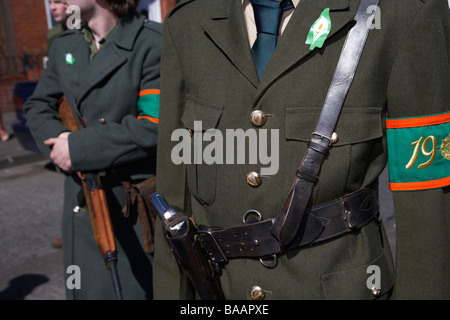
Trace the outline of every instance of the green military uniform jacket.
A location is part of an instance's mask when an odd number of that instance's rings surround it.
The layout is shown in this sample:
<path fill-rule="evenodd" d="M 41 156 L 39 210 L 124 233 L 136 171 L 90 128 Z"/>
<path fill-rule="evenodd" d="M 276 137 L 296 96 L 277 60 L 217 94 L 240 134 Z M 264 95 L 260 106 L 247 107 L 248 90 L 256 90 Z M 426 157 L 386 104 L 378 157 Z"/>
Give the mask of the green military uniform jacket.
<path fill-rule="evenodd" d="M 156 167 L 155 162 L 158 124 L 145 117 L 157 118 L 159 103 L 159 84 L 162 31 L 161 24 L 154 22 L 145 22 L 143 17 L 128 15 L 120 20 L 91 62 L 90 51 L 82 30 L 68 30 L 57 38 L 51 48 L 48 67 L 44 72 L 34 93 L 25 106 L 27 123 L 45 155 L 49 155 L 50 149 L 41 142 L 69 130 L 61 124 L 56 107 L 59 98 L 64 94 L 73 109 L 77 108 L 88 127 L 69 135 L 69 150 L 74 171 L 87 172 L 91 171 L 106 172 L 101 181 L 107 194 L 118 250 L 118 267 L 124 299 L 143 299 L 152 297 L 152 256 L 144 252 L 142 241 L 142 229 L 136 216 L 124 217 L 121 211 L 127 196 L 121 185 L 120 180 L 136 182 L 155 174 Z M 66 176 L 63 226 L 64 273 L 68 265 L 78 265 L 81 271 L 81 290 L 68 290 L 68 298 L 85 299 L 115 299 L 111 278 L 93 236 L 88 211 L 74 214 L 73 208 L 79 204 L 80 180 L 74 174 Z"/>
<path fill-rule="evenodd" d="M 160 126 L 158 148 L 158 189 L 170 204 L 183 208 L 200 224 L 225 227 L 242 224 L 243 214 L 249 210 L 258 210 L 265 220 L 278 215 L 287 196 L 324 102 L 343 44 L 359 1 L 355 0 L 301 0 L 278 43 L 262 79 L 258 79 L 252 59 L 242 12 L 242 0 L 192 0 L 179 4 L 165 20 L 162 70 Z M 339 138 L 324 163 L 310 201 L 311 205 L 321 204 L 375 183 L 387 162 L 386 118 L 418 117 L 448 112 L 450 103 L 450 16 L 447 0 L 424 0 L 380 1 L 380 27 L 371 31 L 355 77 L 335 130 Z M 227 299 L 250 299 L 249 290 L 256 285 L 264 290 L 266 299 L 360 299 L 373 298 L 368 281 L 373 265 L 378 266 L 380 271 L 381 297 L 416 298 L 450 298 L 448 266 L 450 262 L 449 237 L 450 217 L 448 209 L 450 204 L 449 189 L 442 186 L 427 190 L 400 192 L 394 194 L 397 223 L 397 254 L 395 271 L 385 236 L 376 221 L 359 230 L 311 247 L 292 251 L 279 257 L 276 268 L 266 268 L 256 259 L 232 259 L 223 267 L 220 282 Z M 269 155 L 274 143 L 279 145 L 279 167 L 275 174 L 261 177 L 262 183 L 256 187 L 247 184 L 247 174 L 270 166 L 259 158 L 257 164 L 249 161 L 248 144 L 244 164 L 210 164 L 204 163 L 178 164 L 181 134 L 171 135 L 178 128 L 194 129 L 194 121 L 201 121 L 203 130 L 214 128 L 222 132 L 225 143 L 227 129 L 260 130 L 267 129 Z M 159 235 L 157 240 L 154 271 L 156 298 L 168 299 L 193 298 L 192 287 L 184 275 L 180 277 L 178 269 L 158 228 Z M 310 28 L 325 8 L 330 8 L 331 31 L 322 48 L 311 51 L 305 42 Z M 266 123 L 258 129 L 250 123 L 250 113 L 259 109 L 267 115 Z M 269 136 L 278 130 L 279 139 L 272 143 Z M 214 140 L 203 140 L 203 151 Z M 234 145 L 234 157 L 241 150 Z M 415 149 L 410 147 L 408 159 Z M 408 148 L 414 140 L 406 141 Z M 448 169 L 449 163 L 440 159 Z"/>

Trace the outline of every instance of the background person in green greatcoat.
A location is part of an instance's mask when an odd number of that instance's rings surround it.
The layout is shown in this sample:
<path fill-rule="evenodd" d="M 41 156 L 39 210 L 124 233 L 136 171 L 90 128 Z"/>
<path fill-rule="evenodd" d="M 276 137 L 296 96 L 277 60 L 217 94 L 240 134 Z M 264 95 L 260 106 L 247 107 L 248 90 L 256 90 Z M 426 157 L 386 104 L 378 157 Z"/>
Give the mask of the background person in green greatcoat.
<path fill-rule="evenodd" d="M 323 165 L 309 205 L 323 204 L 365 187 L 375 186 L 389 156 L 390 180 L 394 193 L 397 233 L 397 254 L 394 268 L 387 240 L 376 219 L 359 229 L 309 247 L 291 250 L 279 256 L 276 267 L 266 269 L 257 258 L 231 258 L 221 271 L 220 283 L 227 299 L 363 299 L 395 297 L 401 299 L 450 299 L 450 217 L 449 170 L 450 42 L 450 12 L 447 0 L 380 0 L 377 27 L 371 31 L 353 82 L 335 130 L 338 136 Z M 249 210 L 257 210 L 265 220 L 276 217 L 282 208 L 317 121 L 343 45 L 359 0 L 292 0 L 294 8 L 284 12 L 277 45 L 261 79 L 257 75 L 251 50 L 257 36 L 253 6 L 248 0 L 187 0 L 179 4 L 165 20 L 161 75 L 161 104 L 158 152 L 158 190 L 170 204 L 184 209 L 198 224 L 221 227 L 242 225 L 243 214 Z M 269 166 L 261 161 L 256 164 L 248 161 L 249 143 L 247 139 L 245 164 L 226 164 L 226 153 L 244 150 L 223 148 L 213 163 L 194 163 L 193 158 L 180 165 L 174 164 L 172 150 L 179 150 L 180 139 L 171 139 L 174 129 L 194 130 L 194 121 L 201 121 L 203 131 L 214 127 L 226 137 L 226 130 L 269 130 L 268 151 L 274 143 L 279 145 L 279 167 L 275 174 L 263 176 L 259 173 Z M 184 274 L 180 274 L 157 225 L 154 272 L 156 299 L 195 299 L 195 292 Z M 322 47 L 311 50 L 306 40 L 311 27 L 328 7 L 331 29 Z M 251 238 L 241 243 L 229 242 L 230 248 L 258 243 Z M 214 139 L 203 140 L 203 150 L 212 150 Z M 279 132 L 279 141 L 270 142 L 270 132 Z M 343 207 L 335 216 L 344 221 L 345 211 Z M 410 159 L 417 161 L 409 170 L 406 165 Z M 379 275 L 379 283 L 375 282 L 373 269 Z M 199 141 L 194 131 L 191 142 Z M 228 251 L 224 243 L 222 253 Z M 427 163 L 427 168 L 416 168 Z"/>
<path fill-rule="evenodd" d="M 61 33 L 67 29 L 67 20 L 69 16 L 67 13 L 67 9 L 68 5 L 67 5 L 66 1 L 54 0 L 48 0 L 49 8 L 54 20 L 58 23 L 50 29 L 47 34 L 47 49 L 49 49 L 55 38 Z"/>
<path fill-rule="evenodd" d="M 67 298 L 72 299 L 115 299 L 110 273 L 106 270 L 102 255 L 94 240 L 88 210 L 83 210 L 76 215 L 72 209 L 80 204 L 77 197 L 81 189 L 77 172 L 105 171 L 101 181 L 106 192 L 118 249 L 118 268 L 124 299 L 152 299 L 152 256 L 144 251 L 140 222 L 134 214 L 125 218 L 121 211 L 126 199 L 126 194 L 120 183 L 122 179 L 132 182 L 138 182 L 155 174 L 155 161 L 158 125 L 160 62 L 162 32 L 160 23 L 148 22 L 134 11 L 138 1 L 79 0 L 68 1 L 68 5 L 76 5 L 80 7 L 82 19 L 85 23 L 81 29 L 67 30 L 56 39 L 51 48 L 48 66 L 41 78 L 33 96 L 29 100 L 25 107 L 27 123 L 40 147 L 66 175 L 62 234 L 64 257 L 64 273 L 69 265 L 77 265 L 81 272 L 81 289 L 67 290 Z M 87 124 L 87 128 L 71 133 L 61 124 L 56 108 L 58 100 L 64 94 L 72 108 L 77 108 Z"/>

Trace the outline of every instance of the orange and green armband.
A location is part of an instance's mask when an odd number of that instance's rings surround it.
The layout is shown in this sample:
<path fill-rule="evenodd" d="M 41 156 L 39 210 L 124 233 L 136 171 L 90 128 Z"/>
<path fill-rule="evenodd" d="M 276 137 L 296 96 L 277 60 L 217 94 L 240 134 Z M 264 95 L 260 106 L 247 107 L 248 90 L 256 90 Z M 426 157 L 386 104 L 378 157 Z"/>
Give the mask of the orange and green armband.
<path fill-rule="evenodd" d="M 448 186 L 450 185 L 450 112 L 419 117 L 386 119 L 390 189 L 393 191 L 407 191 L 433 189 Z"/>
<path fill-rule="evenodd" d="M 137 118 L 140 119 L 144 118 L 149 120 L 155 123 L 159 123 L 159 115 L 160 93 L 160 89 L 149 89 L 148 90 L 144 90 L 139 93 L 138 105 L 137 106 Z"/>

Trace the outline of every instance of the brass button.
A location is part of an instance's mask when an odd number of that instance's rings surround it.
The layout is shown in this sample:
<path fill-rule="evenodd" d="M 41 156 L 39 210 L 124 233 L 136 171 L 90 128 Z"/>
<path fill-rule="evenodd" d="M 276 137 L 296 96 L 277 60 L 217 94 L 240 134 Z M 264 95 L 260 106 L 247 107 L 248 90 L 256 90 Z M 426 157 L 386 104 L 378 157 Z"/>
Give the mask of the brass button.
<path fill-rule="evenodd" d="M 77 207 L 76 205 L 73 209 L 73 211 L 75 214 L 79 214 L 81 213 L 85 210 L 84 208 L 77 205 Z"/>
<path fill-rule="evenodd" d="M 334 144 L 338 142 L 339 140 L 339 138 L 336 132 L 333 132 L 332 136 L 331 137 L 331 142 Z"/>
<path fill-rule="evenodd" d="M 260 110 L 254 110 L 250 115 L 250 121 L 252 125 L 256 127 L 260 127 L 264 125 L 266 123 L 267 117 L 265 113 Z"/>
<path fill-rule="evenodd" d="M 253 187 L 257 187 L 257 186 L 261 185 L 262 181 L 261 177 L 260 176 L 257 172 L 251 172 L 247 174 L 246 179 L 248 184 Z"/>
<path fill-rule="evenodd" d="M 194 133 L 192 129 L 188 128 L 185 129 L 189 132 L 189 133 L 191 137 L 193 137 Z"/>
<path fill-rule="evenodd" d="M 379 297 L 381 292 L 381 289 L 378 288 L 374 286 L 375 287 L 370 288 L 372 289 L 370 290 L 373 297 Z"/>
<path fill-rule="evenodd" d="M 106 119 L 104 118 L 100 118 L 99 120 L 100 124 L 104 125 L 105 123 L 106 125 Z"/>
<path fill-rule="evenodd" d="M 262 300 L 265 298 L 265 294 L 263 289 L 261 287 L 257 286 L 253 286 L 249 291 L 249 293 L 252 299 L 255 300 Z"/>

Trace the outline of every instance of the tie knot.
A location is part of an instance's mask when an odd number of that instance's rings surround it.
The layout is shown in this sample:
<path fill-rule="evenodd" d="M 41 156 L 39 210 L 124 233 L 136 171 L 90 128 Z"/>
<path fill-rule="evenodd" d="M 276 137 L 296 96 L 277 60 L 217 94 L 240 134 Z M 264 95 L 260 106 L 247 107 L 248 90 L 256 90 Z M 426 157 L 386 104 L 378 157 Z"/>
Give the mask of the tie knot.
<path fill-rule="evenodd" d="M 278 30 L 282 15 L 283 11 L 293 8 L 292 0 L 273 1 L 275 0 L 250 0 L 254 11 L 255 21 L 258 33 L 266 33 L 274 35 L 278 35 Z"/>

